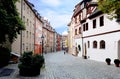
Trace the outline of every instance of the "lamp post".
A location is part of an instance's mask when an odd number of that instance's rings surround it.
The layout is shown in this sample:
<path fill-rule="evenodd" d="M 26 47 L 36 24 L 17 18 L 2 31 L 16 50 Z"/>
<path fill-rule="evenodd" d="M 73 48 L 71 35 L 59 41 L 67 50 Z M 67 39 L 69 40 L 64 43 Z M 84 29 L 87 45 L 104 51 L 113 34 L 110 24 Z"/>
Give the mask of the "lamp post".
<path fill-rule="evenodd" d="M 42 55 L 43 57 L 43 53 L 44 51 L 43 52 L 44 48 L 44 36 L 43 35 L 41 36 L 42 42 Z"/>

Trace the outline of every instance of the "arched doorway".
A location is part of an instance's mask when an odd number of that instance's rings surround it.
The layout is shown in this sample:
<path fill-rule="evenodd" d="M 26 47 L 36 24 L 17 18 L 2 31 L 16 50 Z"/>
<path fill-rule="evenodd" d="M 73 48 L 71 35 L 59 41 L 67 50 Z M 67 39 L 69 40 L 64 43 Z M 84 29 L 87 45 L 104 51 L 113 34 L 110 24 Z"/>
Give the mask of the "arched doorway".
<path fill-rule="evenodd" d="M 118 57 L 120 60 L 120 39 L 118 42 Z"/>

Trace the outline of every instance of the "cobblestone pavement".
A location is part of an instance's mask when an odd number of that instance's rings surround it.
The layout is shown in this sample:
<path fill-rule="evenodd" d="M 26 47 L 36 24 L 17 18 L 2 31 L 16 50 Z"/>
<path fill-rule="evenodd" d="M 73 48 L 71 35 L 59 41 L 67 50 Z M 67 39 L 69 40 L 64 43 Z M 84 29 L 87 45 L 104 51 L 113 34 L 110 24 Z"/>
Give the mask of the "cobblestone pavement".
<path fill-rule="evenodd" d="M 100 62 L 87 59 L 88 60 L 84 59 L 81 59 L 83 58 L 73 56 L 69 54 L 65 54 L 65 56 L 62 50 L 61 52 L 54 53 L 50 53 L 43 56 L 45 56 L 46 63 L 45 61 L 46 65 L 45 63 L 45 68 L 42 68 L 41 70 L 41 74 L 39 76 L 33 77 L 25 77 L 19 76 L 19 71 L 17 67 L 17 64 L 12 64 L 8 66 L 6 67 L 9 68 L 15 69 L 15 73 L 14 71 L 10 76 L 0 77 L 0 79 L 120 79 L 120 68 L 115 67 L 113 64 L 109 66 L 104 62 Z"/>

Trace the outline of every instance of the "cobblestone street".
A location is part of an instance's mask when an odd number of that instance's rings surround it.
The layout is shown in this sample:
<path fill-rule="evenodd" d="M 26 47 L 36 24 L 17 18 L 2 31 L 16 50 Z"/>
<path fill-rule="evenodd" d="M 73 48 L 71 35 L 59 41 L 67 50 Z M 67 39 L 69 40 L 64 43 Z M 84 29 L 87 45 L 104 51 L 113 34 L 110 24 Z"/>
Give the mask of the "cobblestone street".
<path fill-rule="evenodd" d="M 15 69 L 15 70 L 10 76 L 0 77 L 0 79 L 120 79 L 120 68 L 115 67 L 114 64 L 113 64 L 109 66 L 105 64 L 107 63 L 103 62 L 99 62 L 87 59 L 88 60 L 84 59 L 81 59 L 83 58 L 73 56 L 69 54 L 65 54 L 65 56 L 62 50 L 61 52 L 45 54 L 46 64 L 45 63 L 45 68 L 42 68 L 41 70 L 41 74 L 39 76 L 33 77 L 23 77 L 19 76 L 17 65 L 13 64 L 6 67 L 9 68 Z"/>

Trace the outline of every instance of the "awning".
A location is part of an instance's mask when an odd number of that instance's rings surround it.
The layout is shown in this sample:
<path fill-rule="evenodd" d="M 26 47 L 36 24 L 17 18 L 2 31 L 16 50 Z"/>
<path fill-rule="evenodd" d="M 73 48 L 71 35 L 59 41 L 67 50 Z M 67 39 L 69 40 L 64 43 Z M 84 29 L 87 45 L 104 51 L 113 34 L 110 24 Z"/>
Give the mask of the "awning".
<path fill-rule="evenodd" d="M 19 57 L 20 57 L 20 54 L 14 53 L 16 52 L 11 52 L 11 54 L 16 56 Z"/>

